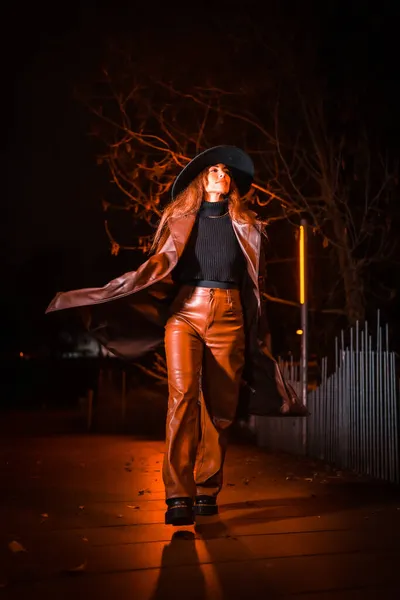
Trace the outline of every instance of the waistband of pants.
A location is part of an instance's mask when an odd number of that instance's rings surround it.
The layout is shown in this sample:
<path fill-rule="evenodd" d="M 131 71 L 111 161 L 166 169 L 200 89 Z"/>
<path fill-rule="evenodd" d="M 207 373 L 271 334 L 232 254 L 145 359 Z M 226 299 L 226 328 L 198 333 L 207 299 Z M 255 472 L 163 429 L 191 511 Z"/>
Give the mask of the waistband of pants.
<path fill-rule="evenodd" d="M 191 281 L 185 281 L 182 285 L 197 287 L 205 288 L 222 289 L 233 289 L 238 290 L 239 286 L 233 282 L 224 282 L 205 280 L 195 280 Z"/>

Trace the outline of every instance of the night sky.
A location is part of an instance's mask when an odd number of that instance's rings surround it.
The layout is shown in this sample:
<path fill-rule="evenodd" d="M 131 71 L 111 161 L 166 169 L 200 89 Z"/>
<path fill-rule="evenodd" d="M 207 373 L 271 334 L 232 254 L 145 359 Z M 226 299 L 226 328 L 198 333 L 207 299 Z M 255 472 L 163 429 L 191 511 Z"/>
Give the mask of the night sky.
<path fill-rule="evenodd" d="M 3 26 L 2 50 L 7 107 L 3 114 L 6 143 L 5 161 L 6 167 L 2 232 L 3 270 L 7 293 L 2 298 L 3 316 L 7 317 L 2 347 L 17 346 L 40 336 L 44 311 L 52 296 L 60 289 L 104 284 L 109 278 L 127 270 L 136 259 L 124 252 L 118 257 L 111 257 L 108 240 L 104 230 L 101 203 L 107 187 L 107 174 L 96 165 L 96 146 L 89 134 L 90 118 L 87 110 L 73 98 L 75 84 L 90 76 L 98 66 L 108 36 L 133 36 L 143 48 L 143 63 L 151 67 L 167 45 L 172 49 L 181 41 L 185 45 L 192 41 L 179 60 L 188 61 L 187 67 L 206 61 L 223 71 L 232 67 L 229 63 L 229 44 L 224 37 L 243 27 L 251 29 L 251 22 L 260 23 L 259 5 L 267 7 L 264 23 L 266 40 L 271 17 L 283 37 L 293 31 L 298 43 L 315 44 L 318 50 L 321 68 L 332 85 L 344 89 L 356 89 L 361 99 L 361 109 L 374 127 L 384 132 L 390 146 L 396 149 L 400 133 L 398 110 L 400 103 L 398 61 L 399 10 L 394 2 L 303 2 L 295 11 L 277 7 L 285 3 L 266 3 L 246 2 L 236 9 L 233 3 L 212 3 L 208 9 L 199 4 L 196 15 L 177 9 L 170 2 L 163 10 L 132 4 L 129 9 L 120 9 L 114 2 L 99 10 L 95 2 L 86 2 L 84 8 L 71 4 L 43 6 L 36 4 L 27 9 L 9 8 Z M 239 77 L 241 69 L 263 70 L 254 56 L 252 65 L 245 58 L 236 62 Z M 221 44 L 221 53 L 216 59 L 215 50 Z"/>

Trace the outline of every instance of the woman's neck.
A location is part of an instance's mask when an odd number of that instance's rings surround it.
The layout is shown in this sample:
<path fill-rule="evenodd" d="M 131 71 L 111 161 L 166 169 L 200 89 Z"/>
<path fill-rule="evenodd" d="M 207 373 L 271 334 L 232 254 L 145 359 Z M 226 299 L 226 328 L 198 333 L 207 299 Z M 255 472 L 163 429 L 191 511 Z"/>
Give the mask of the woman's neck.
<path fill-rule="evenodd" d="M 204 200 L 208 202 L 212 202 L 212 203 L 221 201 L 225 199 L 224 195 L 218 192 L 205 192 L 204 196 Z"/>

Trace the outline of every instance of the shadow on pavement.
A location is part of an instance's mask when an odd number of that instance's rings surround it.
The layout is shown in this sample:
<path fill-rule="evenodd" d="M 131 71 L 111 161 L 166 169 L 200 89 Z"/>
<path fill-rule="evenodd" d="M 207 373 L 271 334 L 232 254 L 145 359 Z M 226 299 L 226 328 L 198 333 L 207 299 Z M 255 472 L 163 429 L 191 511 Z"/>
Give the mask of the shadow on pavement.
<path fill-rule="evenodd" d="M 195 542 L 195 534 L 191 531 L 180 530 L 173 533 L 170 543 L 164 546 L 162 557 L 160 573 L 155 591 L 150 600 L 163 600 L 170 598 L 176 600 L 206 600 L 207 596 L 206 584 L 197 553 Z M 179 568 L 179 576 L 176 570 L 171 570 L 171 568 L 181 564 L 181 557 L 183 553 L 185 561 L 189 566 Z"/>
<path fill-rule="evenodd" d="M 229 527 L 219 518 L 212 522 L 196 525 L 195 531 L 205 542 L 219 587 L 221 600 L 248 600 L 255 597 L 266 598 L 270 600 L 280 597 L 278 591 L 274 589 L 269 579 L 265 561 L 257 561 L 252 553 L 240 540 L 230 533 Z M 230 539 L 235 546 L 235 554 L 240 556 L 240 560 L 229 561 L 229 559 L 224 560 L 219 554 L 216 545 L 210 542 L 214 537 Z"/>
<path fill-rule="evenodd" d="M 231 536 L 227 527 L 222 521 L 218 520 L 210 523 L 195 526 L 196 535 L 189 531 L 179 531 L 174 533 L 169 544 L 165 546 L 163 553 L 159 579 L 154 593 L 150 600 L 164 600 L 169 597 L 178 600 L 204 600 L 213 597 L 223 600 L 248 600 L 259 595 L 270 600 L 278 599 L 278 593 L 272 589 L 265 567 L 254 560 L 254 556 L 238 539 Z M 215 544 L 210 544 L 210 539 L 215 538 L 231 538 L 235 546 L 236 555 L 239 551 L 240 560 L 233 561 L 225 560 L 219 553 Z M 204 562 L 201 566 L 196 547 L 196 539 L 200 538 L 205 542 L 209 558 L 206 564 L 211 577 L 207 583 L 203 572 Z M 188 565 L 182 566 L 178 569 L 172 568 L 182 564 L 182 552 Z"/>

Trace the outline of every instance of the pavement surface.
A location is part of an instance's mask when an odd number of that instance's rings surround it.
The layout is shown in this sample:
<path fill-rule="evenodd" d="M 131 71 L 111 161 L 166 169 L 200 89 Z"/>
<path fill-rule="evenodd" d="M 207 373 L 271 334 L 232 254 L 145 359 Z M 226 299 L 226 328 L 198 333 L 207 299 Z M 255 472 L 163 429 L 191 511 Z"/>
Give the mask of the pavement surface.
<path fill-rule="evenodd" d="M 3 427 L 0 442 L 0 597 L 15 599 L 61 600 L 75 598 L 149 600 L 226 600 L 262 598 L 300 598 L 304 600 L 400 599 L 400 496 L 398 488 L 372 482 L 305 458 L 267 452 L 247 443 L 232 444 L 227 455 L 224 488 L 219 497 L 220 515 L 199 518 L 195 526 L 175 528 L 164 525 L 164 496 L 162 477 L 163 441 L 138 436 L 58 433 L 12 433 Z"/>

